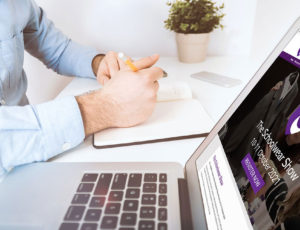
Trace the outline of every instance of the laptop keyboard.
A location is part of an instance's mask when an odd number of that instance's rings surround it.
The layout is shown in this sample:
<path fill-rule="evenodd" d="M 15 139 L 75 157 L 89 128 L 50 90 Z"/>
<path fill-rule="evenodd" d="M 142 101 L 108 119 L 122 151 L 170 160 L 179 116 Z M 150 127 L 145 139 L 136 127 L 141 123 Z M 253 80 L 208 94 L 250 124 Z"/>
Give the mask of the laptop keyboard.
<path fill-rule="evenodd" d="M 85 230 L 108 229 L 131 230 L 135 229 L 144 230 L 168 230 L 167 220 L 168 218 L 167 205 L 167 174 L 163 173 L 133 173 L 129 174 L 125 173 L 104 173 L 100 174 L 94 173 L 85 173 L 80 183 L 68 209 L 65 215 L 64 220 L 60 227 L 60 230 Z"/>

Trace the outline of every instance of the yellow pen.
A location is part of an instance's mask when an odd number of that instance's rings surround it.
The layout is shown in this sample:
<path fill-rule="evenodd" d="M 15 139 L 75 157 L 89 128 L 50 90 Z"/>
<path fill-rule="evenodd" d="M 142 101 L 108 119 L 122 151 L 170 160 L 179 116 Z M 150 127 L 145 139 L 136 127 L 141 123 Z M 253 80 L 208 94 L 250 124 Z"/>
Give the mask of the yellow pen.
<path fill-rule="evenodd" d="M 119 51 L 118 56 L 119 58 L 124 61 L 127 66 L 129 66 L 132 71 L 135 72 L 139 70 L 132 62 L 124 53 L 120 52 Z M 166 73 L 163 69 L 163 77 L 167 77 L 168 76 L 167 71 Z"/>
<path fill-rule="evenodd" d="M 118 56 L 119 58 L 124 61 L 126 65 L 130 67 L 130 69 L 134 72 L 138 71 L 138 69 L 127 56 L 124 55 L 124 53 L 120 52 L 119 51 Z"/>

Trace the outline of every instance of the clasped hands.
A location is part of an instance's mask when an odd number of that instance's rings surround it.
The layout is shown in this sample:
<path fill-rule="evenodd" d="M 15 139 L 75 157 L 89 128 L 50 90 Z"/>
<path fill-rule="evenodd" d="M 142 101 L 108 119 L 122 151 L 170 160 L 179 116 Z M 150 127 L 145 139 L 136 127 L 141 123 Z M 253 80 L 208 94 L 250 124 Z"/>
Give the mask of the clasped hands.
<path fill-rule="evenodd" d="M 163 72 L 161 68 L 152 66 L 159 60 L 159 55 L 154 55 L 135 61 L 134 64 L 140 71 L 134 72 L 118 57 L 116 52 L 109 52 L 104 56 L 98 56 L 94 58 L 92 65 L 94 73 L 96 73 L 98 82 L 103 86 L 103 88 L 90 94 L 84 95 L 76 97 L 82 117 L 86 136 L 110 127 L 129 127 L 137 125 L 148 119 L 152 113 L 154 109 L 156 101 L 156 95 L 158 91 L 159 85 L 157 81 L 163 76 Z"/>

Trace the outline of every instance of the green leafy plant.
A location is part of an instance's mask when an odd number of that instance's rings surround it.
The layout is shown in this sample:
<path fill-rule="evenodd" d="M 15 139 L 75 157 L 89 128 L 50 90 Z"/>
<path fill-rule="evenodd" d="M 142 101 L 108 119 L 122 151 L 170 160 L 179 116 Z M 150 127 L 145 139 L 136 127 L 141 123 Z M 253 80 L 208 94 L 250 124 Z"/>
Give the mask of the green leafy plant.
<path fill-rule="evenodd" d="M 209 0 L 176 0 L 173 2 L 166 3 L 171 7 L 169 11 L 169 15 L 168 19 L 164 21 L 165 25 L 165 28 L 178 33 L 182 33 L 186 34 L 191 33 L 208 33 L 212 31 L 217 28 L 223 28 L 221 21 L 224 16 L 222 12 L 224 5 L 218 6 L 213 2 Z"/>

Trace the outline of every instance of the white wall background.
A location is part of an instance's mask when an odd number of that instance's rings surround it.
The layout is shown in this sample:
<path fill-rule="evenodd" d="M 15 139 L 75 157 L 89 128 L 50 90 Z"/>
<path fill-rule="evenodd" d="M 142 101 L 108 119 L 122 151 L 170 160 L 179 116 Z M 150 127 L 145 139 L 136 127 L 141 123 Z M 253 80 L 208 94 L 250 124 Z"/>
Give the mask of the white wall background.
<path fill-rule="evenodd" d="M 256 57 L 261 61 L 263 61 L 275 47 L 287 31 L 288 29 L 298 17 L 300 17 L 300 0 L 258 0 L 255 20 L 255 24 L 253 37 L 252 50 L 252 55 Z"/>
<path fill-rule="evenodd" d="M 110 50 L 118 51 L 122 50 L 131 56 L 143 56 L 155 53 L 159 53 L 163 56 L 176 56 L 176 48 L 174 34 L 166 30 L 163 22 L 168 16 L 168 7 L 166 4 L 167 0 L 58 0 L 36 0 L 38 4 L 44 8 L 48 15 L 60 29 L 74 40 L 81 43 L 98 48 L 100 52 L 106 52 Z M 209 49 L 209 55 L 243 55 L 249 53 L 255 12 L 256 0 L 224 0 L 226 8 L 225 9 L 226 16 L 224 20 L 225 29 L 222 31 L 218 30 L 212 33 Z M 29 81 L 28 95 L 31 103 L 38 103 L 46 101 L 55 97 L 65 86 L 71 79 L 59 76 L 46 68 L 38 61 L 26 54 L 25 59 L 25 69 L 27 73 Z M 220 0 L 217 2 L 224 2 Z"/>
<path fill-rule="evenodd" d="M 54 0 L 50 1 L 44 0 L 35 0 L 38 4 L 44 8 L 49 18 L 53 20 L 57 27 L 74 40 L 83 44 L 96 47 L 102 53 L 110 50 L 126 52 L 129 56 L 143 56 L 158 52 L 163 56 L 176 56 L 176 47 L 173 33 L 166 30 L 163 22 L 168 16 L 167 0 Z M 208 53 L 210 55 L 247 55 L 265 52 L 261 47 L 268 51 L 272 46 L 269 40 L 276 41 L 287 28 L 300 6 L 300 0 L 251 0 L 217 0 L 218 3 L 225 3 L 224 11 L 226 15 L 223 22 L 225 30 L 217 30 L 212 33 Z M 38 61 L 26 54 L 24 67 L 27 73 L 29 82 L 28 95 L 31 103 L 39 103 L 54 98 L 65 86 L 71 79 L 59 76 L 46 68 Z M 285 10 L 279 17 L 278 15 L 283 5 Z M 290 9 L 292 14 L 287 13 Z M 269 30 L 265 29 L 266 24 Z"/>

